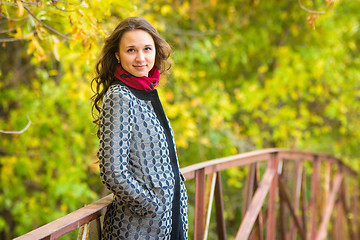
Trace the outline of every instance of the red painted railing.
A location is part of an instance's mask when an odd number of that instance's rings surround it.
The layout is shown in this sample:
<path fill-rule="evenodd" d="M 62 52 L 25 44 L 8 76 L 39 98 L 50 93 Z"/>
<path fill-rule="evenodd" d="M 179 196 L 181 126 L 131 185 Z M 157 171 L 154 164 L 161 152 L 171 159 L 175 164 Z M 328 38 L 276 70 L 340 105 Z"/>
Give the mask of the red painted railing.
<path fill-rule="evenodd" d="M 339 159 L 333 156 L 289 150 L 277 149 L 265 149 L 213 160 L 189 166 L 181 169 L 183 174 L 187 180 L 195 178 L 195 202 L 194 239 L 199 240 L 206 239 L 209 225 L 211 207 L 213 199 L 215 199 L 215 205 L 218 239 L 226 239 L 226 225 L 224 217 L 224 208 L 221 177 L 221 171 L 234 167 L 248 167 L 243 204 L 243 217 L 235 239 L 270 239 L 327 239 L 329 232 L 328 226 L 332 221 L 332 239 L 359 239 L 358 192 L 358 174 L 347 166 Z M 112 194 L 102 199 L 17 238 L 18 240 L 27 239 L 55 239 L 88 223 L 95 219 L 99 223 L 99 217 L 104 214 L 108 205 L 112 200 Z M 285 168 L 291 161 L 295 166 L 291 176 L 285 176 Z M 260 181 L 259 164 L 265 164 L 267 166 Z M 292 179 L 293 188 L 289 189 L 286 179 Z M 311 170 L 311 181 L 307 183 L 307 174 Z M 307 199 L 306 189 L 310 187 L 310 198 Z"/>

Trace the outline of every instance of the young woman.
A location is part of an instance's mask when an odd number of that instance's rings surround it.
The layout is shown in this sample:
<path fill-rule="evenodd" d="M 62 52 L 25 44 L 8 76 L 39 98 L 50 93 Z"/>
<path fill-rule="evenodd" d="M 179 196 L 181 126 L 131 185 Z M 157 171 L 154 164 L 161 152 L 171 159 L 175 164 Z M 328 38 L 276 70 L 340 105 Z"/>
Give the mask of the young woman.
<path fill-rule="evenodd" d="M 93 122 L 99 126 L 97 134 L 100 139 L 99 157 L 100 175 L 103 184 L 114 193 L 113 203 L 109 206 L 105 215 L 102 234 L 103 239 L 172 239 L 180 240 L 187 239 L 188 222 L 187 217 L 187 197 L 183 177 L 179 169 L 172 129 L 163 109 L 156 88 L 161 73 L 169 69 L 168 59 L 171 51 L 170 47 L 151 24 L 144 18 L 132 17 L 122 21 L 105 41 L 101 57 L 96 66 L 97 76 L 93 79 L 92 84 L 95 88 L 93 99 L 93 111 L 97 110 L 100 114 Z"/>

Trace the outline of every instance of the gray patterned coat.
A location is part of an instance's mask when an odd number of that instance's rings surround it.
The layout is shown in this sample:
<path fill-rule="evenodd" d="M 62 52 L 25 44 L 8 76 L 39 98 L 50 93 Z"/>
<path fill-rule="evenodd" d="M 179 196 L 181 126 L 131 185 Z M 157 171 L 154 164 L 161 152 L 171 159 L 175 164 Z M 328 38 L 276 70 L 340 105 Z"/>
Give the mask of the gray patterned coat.
<path fill-rule="evenodd" d="M 103 233 L 103 239 L 187 239 L 188 224 L 187 219 L 187 197 L 182 175 L 179 170 L 172 130 L 163 109 L 156 90 L 142 91 L 128 87 L 118 80 L 114 80 L 104 96 L 102 110 L 100 117 L 100 138 L 99 159 L 101 180 L 106 187 L 114 193 L 113 203 L 109 206 L 104 218 Z"/>

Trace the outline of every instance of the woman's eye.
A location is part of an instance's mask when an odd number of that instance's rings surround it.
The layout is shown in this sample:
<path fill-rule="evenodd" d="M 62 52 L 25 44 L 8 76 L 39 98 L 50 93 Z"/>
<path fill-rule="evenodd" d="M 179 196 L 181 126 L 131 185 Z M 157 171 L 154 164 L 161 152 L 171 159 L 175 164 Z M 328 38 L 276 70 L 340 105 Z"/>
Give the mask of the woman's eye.
<path fill-rule="evenodd" d="M 150 51 L 153 49 L 150 47 L 146 47 L 145 50 Z"/>
<path fill-rule="evenodd" d="M 136 50 L 132 49 L 128 49 L 127 52 L 134 52 Z"/>

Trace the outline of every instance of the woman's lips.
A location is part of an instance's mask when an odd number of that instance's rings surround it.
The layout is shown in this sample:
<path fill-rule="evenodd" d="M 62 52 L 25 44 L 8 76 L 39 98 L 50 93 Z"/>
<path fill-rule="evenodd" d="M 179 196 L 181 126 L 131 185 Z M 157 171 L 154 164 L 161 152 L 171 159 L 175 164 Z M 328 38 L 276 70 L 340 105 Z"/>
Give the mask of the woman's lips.
<path fill-rule="evenodd" d="M 134 65 L 134 69 L 135 68 L 139 70 L 145 69 L 146 67 L 146 65 Z"/>

